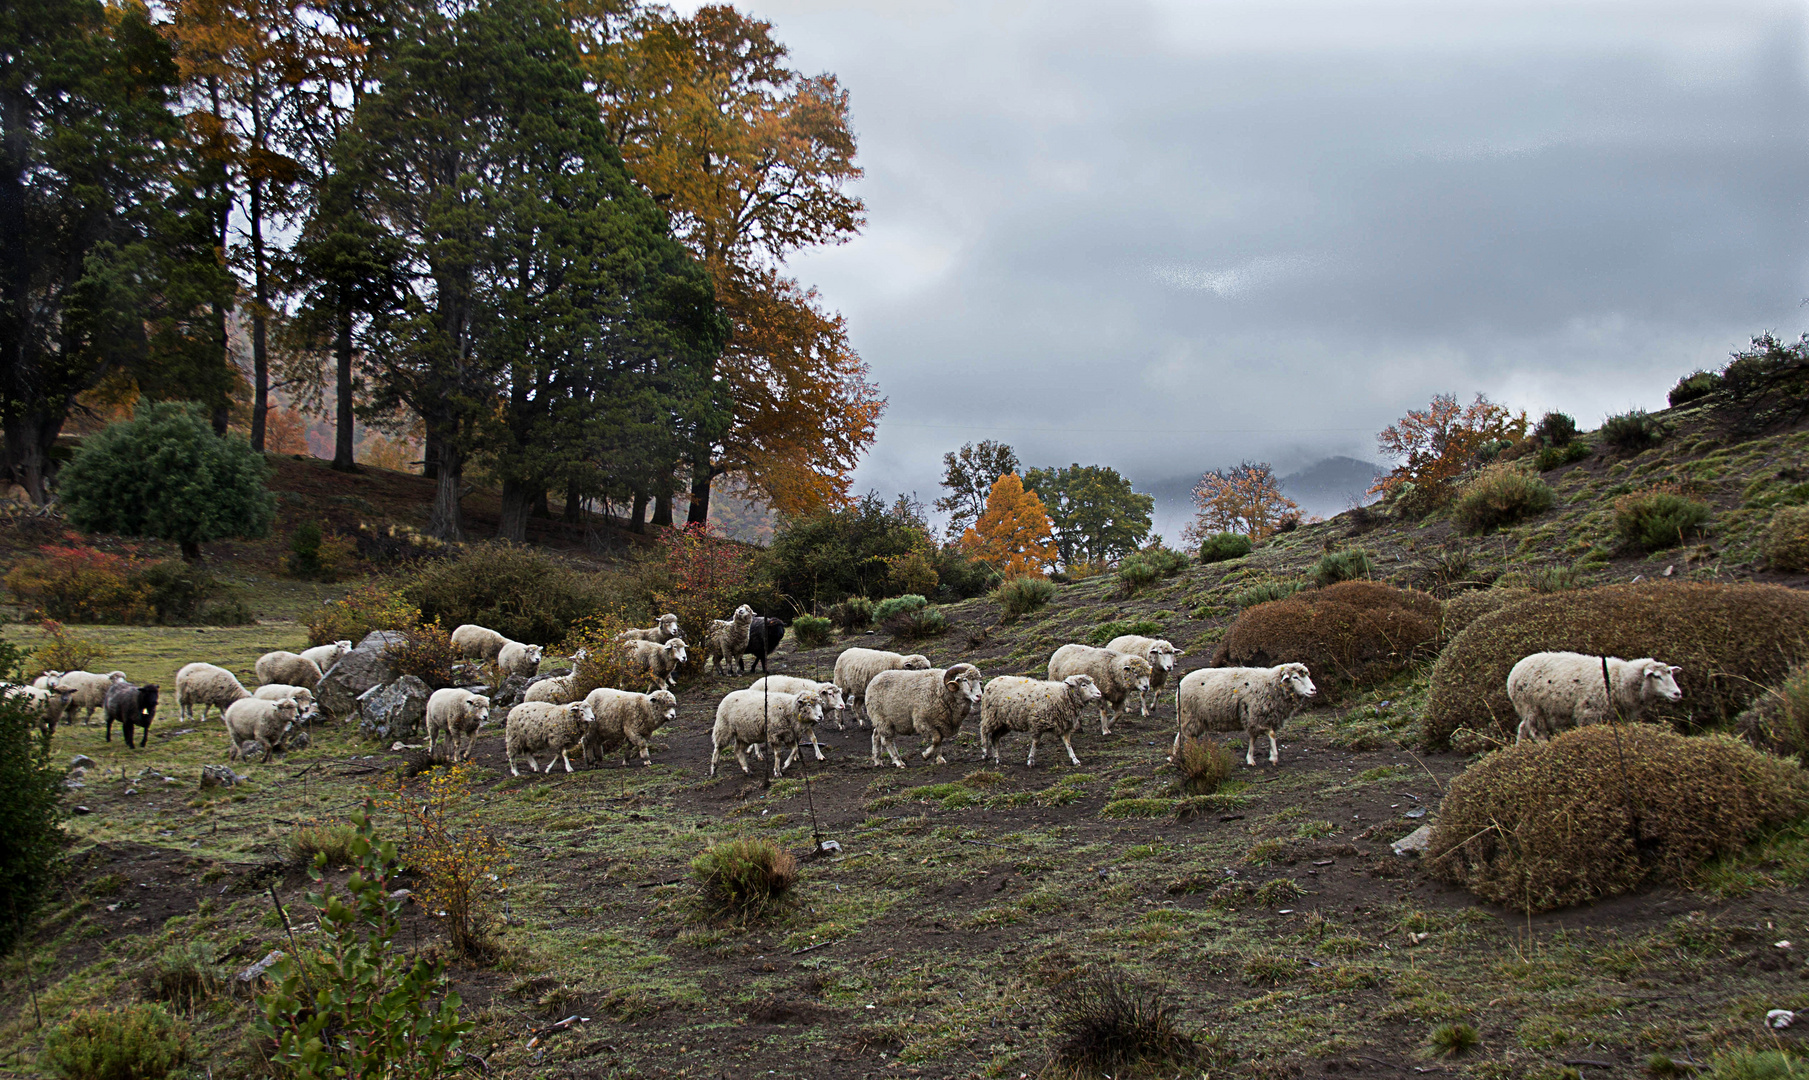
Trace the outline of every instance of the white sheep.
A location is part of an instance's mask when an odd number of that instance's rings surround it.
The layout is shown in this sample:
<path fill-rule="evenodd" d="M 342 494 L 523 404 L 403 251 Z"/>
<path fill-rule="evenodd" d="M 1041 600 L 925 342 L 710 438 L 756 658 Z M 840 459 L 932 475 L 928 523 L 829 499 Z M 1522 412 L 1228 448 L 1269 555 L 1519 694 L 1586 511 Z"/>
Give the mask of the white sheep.
<path fill-rule="evenodd" d="M 718 674 L 726 674 L 726 662 L 731 657 L 735 659 L 740 671 L 755 612 L 748 605 L 744 604 L 737 607 L 730 620 L 711 620 L 704 641 L 705 657 L 704 664 L 707 671 L 713 663 Z"/>
<path fill-rule="evenodd" d="M 1109 650 L 1137 655 L 1144 659 L 1151 667 L 1149 691 L 1139 691 L 1140 716 L 1149 717 L 1151 705 L 1159 702 L 1160 692 L 1165 685 L 1167 678 L 1184 652 L 1167 640 L 1134 635 L 1125 635 L 1112 639 L 1105 647 Z"/>
<path fill-rule="evenodd" d="M 642 694 L 610 688 L 596 688 L 584 700 L 592 711 L 593 719 L 583 741 L 585 761 L 592 760 L 593 751 L 599 762 L 604 753 L 620 746 L 625 766 L 630 752 L 638 750 L 645 766 L 652 766 L 648 739 L 662 724 L 675 721 L 677 716 L 677 700 L 671 692 L 662 689 Z"/>
<path fill-rule="evenodd" d="M 675 638 L 661 644 L 643 641 L 625 642 L 627 672 L 630 676 L 645 674 L 654 688 L 670 690 L 672 677 L 678 667 L 688 659 L 688 647 L 682 638 Z"/>
<path fill-rule="evenodd" d="M 62 720 L 74 695 L 74 690 L 65 688 L 46 688 L 33 685 L 24 686 L 8 685 L 0 693 L 0 697 L 7 700 L 24 699 L 28 710 L 37 715 L 47 730 L 53 731 Z"/>
<path fill-rule="evenodd" d="M 789 693 L 816 693 L 822 702 L 826 717 L 832 709 L 838 730 L 845 730 L 841 718 L 846 704 L 842 690 L 832 682 L 827 683 L 785 675 L 771 675 L 762 677 L 750 685 L 747 689 Z M 824 760 L 824 756 L 817 742 L 813 727 L 810 737 L 818 760 Z"/>
<path fill-rule="evenodd" d="M 849 648 L 837 656 L 832 680 L 841 687 L 855 714 L 857 722 L 863 722 L 865 694 L 869 683 L 880 672 L 888 670 L 927 670 L 932 666 L 927 657 L 920 654 L 903 655 L 888 651 L 863 648 Z M 838 717 L 838 730 L 842 729 Z"/>
<path fill-rule="evenodd" d="M 492 663 L 509 639 L 497 631 L 475 624 L 460 624 L 452 633 L 451 642 L 463 657 Z"/>
<path fill-rule="evenodd" d="M 681 635 L 678 616 L 672 612 L 660 616 L 655 627 L 645 629 L 633 628 L 624 631 L 617 636 L 617 641 L 648 641 L 657 644 L 662 644 Z"/>
<path fill-rule="evenodd" d="M 202 719 L 206 720 L 208 705 L 223 711 L 236 701 L 252 696 L 231 672 L 211 664 L 197 662 L 186 665 L 178 671 L 175 683 L 180 717 L 186 721 L 193 721 L 193 706 L 202 705 Z"/>
<path fill-rule="evenodd" d="M 505 749 L 512 775 L 520 776 L 516 763 L 517 757 L 526 757 L 532 770 L 542 771 L 536 760 L 538 754 L 544 752 L 550 754 L 545 771 L 551 772 L 554 759 L 564 760 L 567 773 L 574 771 L 568 754 L 581 746 L 584 735 L 592 720 L 589 706 L 581 701 L 564 704 L 528 702 L 512 707 L 505 721 Z"/>
<path fill-rule="evenodd" d="M 251 743 L 261 748 L 263 757 L 266 762 L 275 751 L 285 749 L 287 737 L 298 716 L 299 706 L 293 697 L 271 701 L 248 697 L 233 702 L 224 709 L 223 718 L 230 742 L 229 759 L 244 759 L 246 744 Z"/>
<path fill-rule="evenodd" d="M 983 676 L 977 667 L 964 662 L 945 669 L 891 670 L 878 673 L 866 687 L 867 710 L 872 726 L 871 749 L 872 765 L 879 766 L 882 746 L 896 767 L 904 768 L 894 741 L 899 734 L 914 733 L 925 741 L 919 757 L 926 760 L 934 753 L 936 764 L 947 764 L 940 748 L 944 741 L 955 739 L 966 717 L 981 700 Z"/>
<path fill-rule="evenodd" d="M 342 639 L 329 644 L 304 649 L 299 655 L 311 661 L 324 673 L 336 664 L 349 652 L 353 649 L 353 642 L 348 639 Z"/>
<path fill-rule="evenodd" d="M 495 661 L 499 672 L 505 677 L 512 675 L 530 677 L 537 673 L 544 651 L 543 646 L 536 644 L 527 644 L 511 640 L 506 642 L 498 653 Z"/>
<path fill-rule="evenodd" d="M 1129 695 L 1134 692 L 1140 695 L 1148 691 L 1151 685 L 1151 666 L 1146 660 L 1133 654 L 1079 644 L 1067 644 L 1057 650 L 1049 660 L 1047 673 L 1049 681 L 1061 681 L 1074 674 L 1085 674 L 1091 677 L 1101 693 L 1100 706 L 1101 734 L 1109 735 L 1118 710 Z"/>
<path fill-rule="evenodd" d="M 782 776 L 783 770 L 796 757 L 801 734 L 823 718 L 820 696 L 805 694 L 799 695 L 737 689 L 719 701 L 713 728 L 709 775 L 714 776 L 717 760 L 722 750 L 732 745 L 743 772 L 751 774 L 745 751 L 751 745 L 763 743 L 773 756 L 774 776 Z M 781 762 L 781 751 L 788 745 L 792 755 Z"/>
<path fill-rule="evenodd" d="M 54 686 L 57 679 L 64 675 L 65 671 L 55 670 L 46 670 L 30 682 L 29 686 L 40 689 L 49 690 Z"/>
<path fill-rule="evenodd" d="M 1563 729 L 1611 719 L 1603 668 L 1614 689 L 1612 712 L 1619 720 L 1636 721 L 1650 704 L 1679 701 L 1683 695 L 1674 678 L 1681 669 L 1647 657 L 1630 661 L 1615 658 L 1557 651 L 1536 653 L 1520 659 L 1510 671 L 1505 687 L 1520 720 L 1516 734 L 1517 743 L 1529 737 L 1538 742 Z"/>
<path fill-rule="evenodd" d="M 1266 668 L 1236 667 L 1198 669 L 1184 677 L 1177 688 L 1178 731 L 1169 757 L 1172 762 L 1185 738 L 1199 739 L 1208 731 L 1246 733 L 1246 766 L 1255 766 L 1254 750 L 1258 736 L 1267 733 L 1270 745 L 1269 764 L 1278 765 L 1278 745 L 1274 734 L 1317 692 L 1306 666 L 1300 663 L 1289 663 Z"/>
<path fill-rule="evenodd" d="M 1060 681 L 1048 681 L 1016 676 L 998 676 L 985 685 L 981 700 L 981 760 L 985 759 L 989 748 L 995 763 L 999 762 L 998 741 L 1007 733 L 1013 731 L 1028 734 L 1031 741 L 1026 765 L 1033 768 L 1040 739 L 1047 735 L 1059 736 L 1075 767 L 1080 764 L 1071 742 L 1072 735 L 1079 729 L 1081 712 L 1103 695 L 1090 676 L 1076 673 Z"/>
<path fill-rule="evenodd" d="M 317 688 L 322 675 L 322 669 L 312 661 L 299 654 L 286 651 L 274 651 L 262 655 L 256 662 L 254 669 L 257 681 L 262 685 L 277 683 Z"/>
<path fill-rule="evenodd" d="M 438 736 L 444 736 L 449 745 L 449 761 L 456 763 L 462 759 L 469 760 L 480 728 L 487 722 L 491 703 L 488 697 L 460 688 L 441 688 L 428 698 L 424 716 L 430 756 L 434 753 Z M 461 751 L 460 741 L 462 735 L 465 740 Z"/>
<path fill-rule="evenodd" d="M 78 670 L 61 673 L 50 685 L 49 689 L 67 688 L 73 693 L 65 712 L 65 716 L 77 709 L 83 710 L 82 723 L 91 723 L 95 710 L 103 706 L 107 689 L 116 681 L 124 681 L 126 677 L 123 672 L 115 671 L 105 674 Z"/>
<path fill-rule="evenodd" d="M 277 701 L 287 698 L 293 698 L 297 703 L 299 711 L 298 718 L 303 723 L 311 722 L 318 714 L 317 704 L 314 694 L 308 688 L 289 684 L 273 683 L 263 685 L 253 692 L 253 698 L 269 701 Z"/>
<path fill-rule="evenodd" d="M 544 678 L 529 685 L 523 695 L 522 700 L 564 704 L 584 698 L 597 685 L 591 673 L 585 671 L 581 657 L 574 657 L 572 670 L 565 675 Z"/>

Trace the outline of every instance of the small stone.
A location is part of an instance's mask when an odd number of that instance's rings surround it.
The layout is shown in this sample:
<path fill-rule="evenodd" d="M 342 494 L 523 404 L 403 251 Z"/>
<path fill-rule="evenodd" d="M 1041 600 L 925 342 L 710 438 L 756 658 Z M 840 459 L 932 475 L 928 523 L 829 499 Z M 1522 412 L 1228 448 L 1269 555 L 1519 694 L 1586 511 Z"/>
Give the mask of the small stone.
<path fill-rule="evenodd" d="M 1423 825 L 1406 836 L 1390 845 L 1397 856 L 1417 856 L 1423 853 L 1429 845 L 1432 829 L 1431 825 Z"/>
<path fill-rule="evenodd" d="M 71 770 L 78 769 L 86 769 L 95 767 L 97 763 L 92 759 L 85 755 L 76 755 L 71 761 L 69 766 Z"/>
<path fill-rule="evenodd" d="M 1664 571 L 1662 576 L 1669 577 L 1673 576 L 1675 569 L 1675 565 L 1668 565 Z"/>
<path fill-rule="evenodd" d="M 1403 815 L 1404 818 L 1413 819 L 1423 818 L 1427 812 L 1425 808 L 1416 808 L 1406 811 Z"/>
<path fill-rule="evenodd" d="M 87 769 L 78 767 L 70 770 L 68 774 L 68 779 L 76 780 L 84 778 L 86 774 Z"/>
<path fill-rule="evenodd" d="M 1767 1027 L 1780 1030 L 1791 1026 L 1796 1018 L 1796 1014 L 1793 1010 L 1775 1009 L 1769 1011 L 1766 1016 Z"/>
<path fill-rule="evenodd" d="M 410 899 L 414 895 L 410 889 L 403 888 L 393 891 L 389 896 L 389 900 L 404 901 Z"/>
<path fill-rule="evenodd" d="M 272 950 L 261 960 L 249 966 L 236 976 L 236 981 L 247 986 L 254 983 L 264 975 L 266 971 L 278 961 L 284 957 L 285 953 L 280 950 Z"/>
<path fill-rule="evenodd" d="M 122 793 L 127 796 L 133 796 L 139 793 L 137 789 L 129 787 Z"/>
<path fill-rule="evenodd" d="M 109 912 L 117 912 L 122 905 L 122 902 L 116 902 L 106 906 L 105 910 Z"/>
<path fill-rule="evenodd" d="M 73 813 L 78 816 L 88 815 L 92 812 L 90 808 L 84 805 L 78 805 L 73 808 Z"/>
<path fill-rule="evenodd" d="M 78 790 L 82 789 L 86 786 L 82 781 L 75 779 L 68 779 L 63 782 L 63 786 L 69 790 Z"/>
<path fill-rule="evenodd" d="M 200 783 L 200 788 L 204 790 L 215 787 L 231 787 L 240 782 L 241 778 L 230 767 L 221 765 L 204 765 L 201 770 Z"/>

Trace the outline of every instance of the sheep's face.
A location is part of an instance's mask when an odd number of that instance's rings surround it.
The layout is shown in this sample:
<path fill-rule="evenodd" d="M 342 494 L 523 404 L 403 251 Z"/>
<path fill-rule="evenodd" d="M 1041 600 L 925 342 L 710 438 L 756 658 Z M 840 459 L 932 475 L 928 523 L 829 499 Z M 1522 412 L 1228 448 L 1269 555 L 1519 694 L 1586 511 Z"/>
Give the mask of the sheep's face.
<path fill-rule="evenodd" d="M 524 655 L 527 663 L 536 665 L 540 663 L 543 655 L 543 647 L 539 645 L 527 645 L 524 650 Z"/>
<path fill-rule="evenodd" d="M 580 647 L 569 658 L 574 666 L 582 662 L 588 658 L 588 648 Z"/>
<path fill-rule="evenodd" d="M 1124 655 L 1117 662 L 1121 680 L 1140 692 L 1149 690 L 1152 673 L 1151 665 L 1140 657 L 1132 655 Z"/>
<path fill-rule="evenodd" d="M 820 697 L 806 696 L 800 695 L 798 699 L 798 708 L 797 713 L 800 724 L 814 724 L 822 720 L 823 714 L 823 706 Z"/>
<path fill-rule="evenodd" d="M 662 717 L 664 722 L 674 722 L 677 717 L 677 706 L 676 697 L 669 691 L 661 689 L 646 695 L 658 715 Z"/>
<path fill-rule="evenodd" d="M 1316 688 L 1311 679 L 1308 668 L 1303 664 L 1291 663 L 1281 666 L 1280 676 L 1283 682 L 1295 693 L 1305 699 L 1316 695 Z"/>
<path fill-rule="evenodd" d="M 1077 698 L 1084 704 L 1102 699 L 1103 694 L 1095 682 L 1090 676 L 1082 674 L 1068 676 L 1064 681 L 1069 688 L 1069 695 Z"/>
<path fill-rule="evenodd" d="M 287 697 L 275 703 L 274 711 L 275 717 L 286 724 L 293 723 L 299 712 L 299 707 L 295 698 Z"/>
<path fill-rule="evenodd" d="M 826 707 L 839 711 L 845 708 L 846 704 L 842 689 L 836 684 L 830 683 L 821 685 L 819 693 Z"/>
<path fill-rule="evenodd" d="M 1680 667 L 1668 665 L 1650 659 L 1643 662 L 1642 696 L 1649 700 L 1660 700 L 1675 702 L 1683 698 L 1683 692 L 1675 680 L 1675 675 L 1681 671 Z"/>
<path fill-rule="evenodd" d="M 127 682 L 126 676 L 121 672 L 116 671 L 109 674 L 108 678 L 111 684 L 116 685 L 123 684 Z"/>
<path fill-rule="evenodd" d="M 962 664 L 948 670 L 944 684 L 950 692 L 959 695 L 971 706 L 978 703 L 981 699 L 983 687 L 981 673 L 970 665 Z"/>
<path fill-rule="evenodd" d="M 733 621 L 738 624 L 743 625 L 750 624 L 755 614 L 749 605 L 744 604 L 737 607 L 733 615 Z"/>
<path fill-rule="evenodd" d="M 488 721 L 491 705 L 489 697 L 481 695 L 473 695 L 465 701 L 465 716 L 475 726 L 480 726 Z"/>
<path fill-rule="evenodd" d="M 673 639 L 663 647 L 675 663 L 684 663 L 688 655 L 686 644 L 680 639 Z"/>
<path fill-rule="evenodd" d="M 919 654 L 912 654 L 904 658 L 902 665 L 902 670 L 929 670 L 932 666 L 927 657 Z"/>
<path fill-rule="evenodd" d="M 1164 640 L 1159 640 L 1151 646 L 1149 653 L 1149 661 L 1153 668 L 1165 671 L 1172 670 L 1176 662 L 1177 652 L 1172 644 Z"/>
<path fill-rule="evenodd" d="M 679 620 L 675 614 L 668 613 L 660 616 L 657 625 L 659 630 L 667 636 L 676 636 L 679 631 Z"/>
<path fill-rule="evenodd" d="M 571 703 L 567 708 L 572 717 L 578 724 L 587 726 L 594 721 L 594 713 L 587 701 Z"/>

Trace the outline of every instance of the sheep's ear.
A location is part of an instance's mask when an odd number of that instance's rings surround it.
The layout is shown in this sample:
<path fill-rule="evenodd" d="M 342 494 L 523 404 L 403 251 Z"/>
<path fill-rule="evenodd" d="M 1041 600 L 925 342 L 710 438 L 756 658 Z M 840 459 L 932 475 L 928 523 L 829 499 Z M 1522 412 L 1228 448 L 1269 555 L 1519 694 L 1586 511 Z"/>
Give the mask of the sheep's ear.
<path fill-rule="evenodd" d="M 1669 671 L 1673 676 L 1681 672 L 1682 668 L 1679 666 L 1670 666 Z"/>

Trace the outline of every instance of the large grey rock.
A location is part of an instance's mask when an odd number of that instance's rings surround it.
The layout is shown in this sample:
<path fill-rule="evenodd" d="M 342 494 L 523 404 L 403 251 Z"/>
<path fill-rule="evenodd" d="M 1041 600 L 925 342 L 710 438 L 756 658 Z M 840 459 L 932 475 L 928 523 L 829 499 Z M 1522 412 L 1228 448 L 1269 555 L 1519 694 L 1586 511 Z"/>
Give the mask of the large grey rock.
<path fill-rule="evenodd" d="M 379 650 L 358 648 L 347 653 L 324 674 L 317 686 L 315 697 L 320 708 L 337 719 L 346 719 L 357 711 L 358 696 L 374 687 L 391 683 L 396 675 Z"/>
<path fill-rule="evenodd" d="M 405 675 L 386 685 L 369 689 L 357 698 L 360 733 L 366 737 L 387 741 L 412 739 L 424 731 L 424 714 L 430 691 L 425 682 L 414 675 Z"/>
<path fill-rule="evenodd" d="M 362 650 L 368 650 L 381 653 L 392 645 L 404 645 L 408 643 L 408 637 L 404 632 L 389 630 L 377 630 L 369 633 L 359 642 L 356 648 Z"/>
<path fill-rule="evenodd" d="M 1433 831 L 1432 825 L 1424 825 L 1392 844 L 1392 849 L 1397 856 L 1416 857 L 1423 854 L 1427 848 Z"/>
<path fill-rule="evenodd" d="M 515 675 L 508 675 L 490 696 L 493 715 L 507 710 L 520 703 L 527 688 L 534 681 L 534 677 Z"/>

